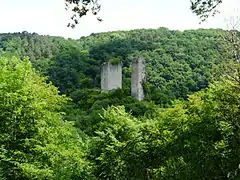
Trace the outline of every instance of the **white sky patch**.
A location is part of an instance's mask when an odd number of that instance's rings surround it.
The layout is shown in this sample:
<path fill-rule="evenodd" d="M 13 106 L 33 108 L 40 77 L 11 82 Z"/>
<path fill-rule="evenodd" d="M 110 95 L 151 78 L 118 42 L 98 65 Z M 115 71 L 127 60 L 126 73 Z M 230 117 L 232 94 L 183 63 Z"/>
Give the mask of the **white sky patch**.
<path fill-rule="evenodd" d="M 180 30 L 202 28 L 226 28 L 226 23 L 225 19 L 232 15 L 238 15 L 240 11 L 240 0 L 224 0 L 220 8 L 221 14 L 209 19 L 206 23 L 199 24 L 199 18 L 192 14 L 190 10 L 190 0 L 100 0 L 102 7 L 100 15 L 104 22 L 98 22 L 94 16 L 90 14 L 86 17 L 82 18 L 79 25 L 75 29 L 67 28 L 71 13 L 65 12 L 65 7 L 64 0 L 18 0 L 12 1 L 4 0 L 0 0 L 0 33 L 29 31 L 47 35 L 62 36 L 69 38 L 79 38 L 82 36 L 86 36 L 92 33 L 101 32 L 120 30 L 127 30 L 141 28 L 151 28 L 166 27 L 170 29 L 176 29 Z"/>

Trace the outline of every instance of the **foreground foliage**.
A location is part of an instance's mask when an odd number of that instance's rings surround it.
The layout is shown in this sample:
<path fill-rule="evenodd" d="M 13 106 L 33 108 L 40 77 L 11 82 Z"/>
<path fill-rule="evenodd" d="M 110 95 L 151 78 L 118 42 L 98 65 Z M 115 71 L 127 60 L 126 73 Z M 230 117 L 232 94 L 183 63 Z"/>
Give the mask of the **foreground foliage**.
<path fill-rule="evenodd" d="M 89 170 L 85 161 L 82 157 L 84 153 L 82 141 L 76 131 L 69 122 L 64 122 L 60 108 L 66 102 L 67 98 L 58 94 L 57 88 L 49 84 L 45 83 L 45 78 L 43 78 L 33 71 L 30 62 L 26 59 L 22 61 L 14 57 L 9 59 L 1 57 L 0 60 L 0 142 L 0 167 L 3 178 L 10 179 L 72 179 L 72 177 L 84 179 L 89 174 Z"/>
<path fill-rule="evenodd" d="M 239 166 L 240 160 L 239 152 L 240 136 L 239 120 L 240 86 L 239 81 L 226 79 L 213 83 L 206 91 L 199 92 L 190 96 L 188 102 L 177 102 L 174 108 L 160 109 L 158 115 L 152 119 L 144 118 L 138 119 L 125 112 L 124 107 L 111 107 L 104 112 L 97 134 L 94 138 L 94 144 L 90 156 L 95 163 L 96 168 L 95 173 L 99 179 L 190 179 L 236 179 L 240 178 Z"/>

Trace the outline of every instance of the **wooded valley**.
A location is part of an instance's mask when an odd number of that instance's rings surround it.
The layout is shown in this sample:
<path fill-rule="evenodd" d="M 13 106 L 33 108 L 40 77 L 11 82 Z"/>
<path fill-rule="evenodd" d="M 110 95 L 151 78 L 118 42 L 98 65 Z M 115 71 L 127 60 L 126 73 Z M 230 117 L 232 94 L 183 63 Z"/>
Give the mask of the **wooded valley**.
<path fill-rule="evenodd" d="M 139 29 L 127 31 L 119 31 L 93 34 L 76 40 L 50 36 L 44 36 L 28 32 L 0 34 L 0 170 L 0 180 L 27 179 L 76 179 L 143 180 L 147 179 L 180 180 L 240 179 L 240 108 L 240 68 L 236 54 L 240 51 L 224 38 L 232 32 L 216 29 L 205 29 L 178 31 L 161 27 L 157 29 Z M 123 69 L 123 88 L 108 92 L 101 92 L 100 85 L 100 70 L 101 64 L 110 61 L 121 61 Z M 147 64 L 147 81 L 144 86 L 145 96 L 144 101 L 139 101 L 131 96 L 131 61 L 137 57 L 143 57 Z"/>

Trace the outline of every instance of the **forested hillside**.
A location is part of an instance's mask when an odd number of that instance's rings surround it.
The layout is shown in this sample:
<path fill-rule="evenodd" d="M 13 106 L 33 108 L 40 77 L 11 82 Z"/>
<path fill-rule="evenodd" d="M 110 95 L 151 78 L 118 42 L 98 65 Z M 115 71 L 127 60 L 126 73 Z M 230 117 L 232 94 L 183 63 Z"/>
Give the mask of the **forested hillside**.
<path fill-rule="evenodd" d="M 110 179 L 114 180 L 137 179 L 164 179 L 168 180 L 215 179 L 238 179 L 240 175 L 239 169 L 240 157 L 239 99 L 240 95 L 239 65 L 233 60 L 234 56 L 230 51 L 226 51 L 226 44 L 221 38 L 225 31 L 218 29 L 205 29 L 181 31 L 175 31 L 164 28 L 156 29 L 142 29 L 127 31 L 120 31 L 94 34 L 75 40 L 58 37 L 44 36 L 26 32 L 9 34 L 0 34 L 0 142 L 0 179 Z M 123 65 L 123 88 L 106 93 L 100 91 L 100 67 L 103 62 L 120 60 Z M 131 61 L 137 57 L 144 57 L 147 62 L 147 82 L 145 86 L 146 99 L 139 102 L 131 96 L 130 89 Z"/>
<path fill-rule="evenodd" d="M 87 37 L 83 37 L 78 40 L 66 40 L 60 37 L 40 36 L 35 33 L 31 34 L 26 32 L 10 34 L 1 34 L 0 48 L 5 52 L 13 53 L 21 57 L 28 56 L 35 67 L 45 75 L 49 76 L 50 80 L 59 88 L 61 92 L 69 94 L 77 90 L 85 88 L 100 88 L 100 66 L 103 62 L 118 58 L 123 62 L 124 75 L 124 88 L 128 89 L 130 84 L 130 66 L 132 59 L 141 56 L 147 60 L 148 76 L 148 81 L 151 98 L 155 103 L 162 104 L 169 104 L 173 100 L 177 98 L 186 98 L 188 94 L 199 90 L 206 87 L 213 76 L 212 68 L 222 62 L 227 56 L 223 49 L 222 44 L 219 39 L 222 32 L 221 30 L 206 30 L 202 29 L 198 30 L 190 30 L 182 32 L 178 31 L 172 31 L 164 28 L 144 30 L 146 29 L 127 31 L 122 31 L 94 34 Z"/>

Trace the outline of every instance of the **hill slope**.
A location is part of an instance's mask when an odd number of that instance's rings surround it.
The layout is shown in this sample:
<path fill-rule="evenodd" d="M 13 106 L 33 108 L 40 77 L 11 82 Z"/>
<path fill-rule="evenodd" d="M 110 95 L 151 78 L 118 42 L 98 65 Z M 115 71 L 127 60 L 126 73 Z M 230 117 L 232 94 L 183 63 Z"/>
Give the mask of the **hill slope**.
<path fill-rule="evenodd" d="M 131 69 L 129 67 L 132 59 L 141 56 L 147 60 L 148 80 L 149 90 L 152 95 L 150 99 L 160 104 L 168 104 L 172 100 L 179 98 L 186 98 L 188 94 L 195 92 L 207 86 L 209 81 L 212 77 L 212 68 L 228 58 L 224 52 L 219 39 L 219 35 L 223 30 L 206 29 L 179 31 L 174 31 L 163 28 L 157 29 L 142 29 L 127 31 L 121 31 L 93 34 L 87 37 L 83 37 L 77 40 L 68 40 L 59 37 L 41 36 L 35 33 L 31 34 L 26 32 L 10 34 L 0 34 L 0 47 L 3 51 L 15 54 L 19 56 L 29 56 L 35 67 L 45 75 L 49 76 L 49 78 L 55 85 L 59 87 L 60 91 L 69 95 L 80 88 L 100 88 L 100 66 L 104 61 L 108 61 L 114 58 L 118 58 L 123 62 L 124 84 L 124 88 L 129 90 Z"/>

